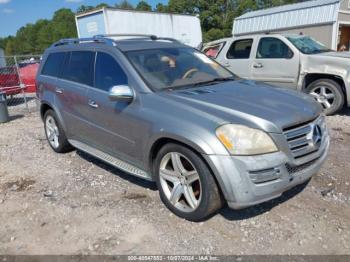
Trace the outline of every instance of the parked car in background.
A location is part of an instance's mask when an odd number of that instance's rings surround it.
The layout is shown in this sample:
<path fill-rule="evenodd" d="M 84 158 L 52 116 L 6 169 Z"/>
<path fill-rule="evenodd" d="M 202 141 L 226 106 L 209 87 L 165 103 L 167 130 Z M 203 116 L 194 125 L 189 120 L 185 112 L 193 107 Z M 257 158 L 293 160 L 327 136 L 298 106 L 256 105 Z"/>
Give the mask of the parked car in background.
<path fill-rule="evenodd" d="M 20 86 L 19 83 L 19 79 L 16 67 L 1 67 L 0 70 L 0 92 L 5 92 L 6 95 L 10 96 L 15 95 L 21 92 Z"/>
<path fill-rule="evenodd" d="M 315 100 L 321 104 L 326 114 L 332 114 L 338 111 L 345 105 L 350 106 L 350 53 L 343 52 L 338 53 L 327 48 L 321 43 L 316 41 L 309 36 L 288 34 L 284 35 L 278 34 L 264 34 L 262 35 L 254 35 L 229 38 L 219 40 L 206 44 L 202 50 L 209 56 L 242 78 L 260 81 L 276 86 L 295 89 L 310 94 Z"/>
<path fill-rule="evenodd" d="M 32 63 L 24 64 L 20 65 L 19 70 L 19 76 L 21 80 L 22 84 L 26 85 L 25 86 L 25 92 L 28 93 L 35 93 L 36 91 L 36 75 L 40 65 L 38 62 L 34 62 L 36 63 Z"/>
<path fill-rule="evenodd" d="M 38 62 L 34 62 L 30 63 L 20 63 L 18 69 L 14 66 L 10 67 L 0 67 L 0 92 L 5 92 L 7 96 L 12 96 L 18 94 L 22 92 L 22 87 L 24 88 L 24 92 L 29 93 L 36 93 L 36 75 L 40 65 Z"/>

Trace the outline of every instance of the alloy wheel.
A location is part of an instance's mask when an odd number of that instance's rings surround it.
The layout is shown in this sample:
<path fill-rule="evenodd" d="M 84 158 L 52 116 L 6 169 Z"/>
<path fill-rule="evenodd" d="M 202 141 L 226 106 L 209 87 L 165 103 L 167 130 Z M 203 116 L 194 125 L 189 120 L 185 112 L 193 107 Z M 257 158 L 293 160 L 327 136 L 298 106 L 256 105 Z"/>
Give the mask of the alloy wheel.
<path fill-rule="evenodd" d="M 47 116 L 45 123 L 45 127 L 47 138 L 51 146 L 56 149 L 59 147 L 59 130 L 55 120 L 50 114 L 49 116 Z"/>
<path fill-rule="evenodd" d="M 179 153 L 175 152 L 170 152 L 163 157 L 160 164 L 159 173 L 160 181 L 162 189 L 165 195 L 171 204 L 178 209 L 183 212 L 191 212 L 198 208 L 200 203 L 202 194 L 202 190 L 201 181 L 198 173 L 196 169 L 190 160 L 183 155 Z"/>
<path fill-rule="evenodd" d="M 324 109 L 328 109 L 332 107 L 335 101 L 335 95 L 333 91 L 329 88 L 326 86 L 316 86 L 311 90 L 309 94 L 314 97 L 316 101 L 322 105 Z"/>

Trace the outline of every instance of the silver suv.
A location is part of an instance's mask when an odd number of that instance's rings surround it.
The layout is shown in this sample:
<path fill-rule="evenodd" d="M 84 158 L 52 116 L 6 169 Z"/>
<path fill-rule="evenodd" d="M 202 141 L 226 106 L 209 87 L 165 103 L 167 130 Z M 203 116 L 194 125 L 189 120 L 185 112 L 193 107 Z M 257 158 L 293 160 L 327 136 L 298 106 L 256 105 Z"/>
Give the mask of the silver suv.
<path fill-rule="evenodd" d="M 238 209 L 254 205 L 278 197 L 285 191 L 308 180 L 319 170 L 327 155 L 329 144 L 329 138 L 321 108 L 311 97 L 291 90 L 275 89 L 260 83 L 240 79 L 202 53 L 171 39 L 143 36 L 130 39 L 114 40 L 106 36 L 100 36 L 89 39 L 75 39 L 59 41 L 46 50 L 37 78 L 38 96 L 41 102 L 41 112 L 48 141 L 53 150 L 59 153 L 67 152 L 73 147 L 86 152 L 130 174 L 156 182 L 163 202 L 176 215 L 192 221 L 202 220 L 219 209 L 226 201 L 231 208 Z"/>

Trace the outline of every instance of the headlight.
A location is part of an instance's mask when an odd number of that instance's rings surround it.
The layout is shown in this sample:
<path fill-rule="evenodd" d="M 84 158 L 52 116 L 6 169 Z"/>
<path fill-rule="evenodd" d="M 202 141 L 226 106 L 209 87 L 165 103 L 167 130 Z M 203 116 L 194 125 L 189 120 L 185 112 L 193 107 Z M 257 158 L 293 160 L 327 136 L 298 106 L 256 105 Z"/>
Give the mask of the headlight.
<path fill-rule="evenodd" d="M 263 131 L 256 129 L 250 128 L 245 126 L 232 124 L 228 124 L 220 127 L 216 129 L 216 134 L 219 139 L 229 152 L 233 155 L 253 155 L 270 153 L 278 151 L 277 147 L 269 135 Z"/>

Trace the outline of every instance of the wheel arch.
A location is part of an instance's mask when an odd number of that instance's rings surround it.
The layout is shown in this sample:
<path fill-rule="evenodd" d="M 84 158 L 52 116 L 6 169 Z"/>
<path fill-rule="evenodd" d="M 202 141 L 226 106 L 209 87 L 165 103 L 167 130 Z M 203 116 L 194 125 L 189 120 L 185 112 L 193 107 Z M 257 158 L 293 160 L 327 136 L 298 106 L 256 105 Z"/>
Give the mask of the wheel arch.
<path fill-rule="evenodd" d="M 44 118 L 44 116 L 47 111 L 51 109 L 52 110 L 54 110 L 52 106 L 49 104 L 45 102 L 43 102 L 42 104 L 41 102 L 40 110 L 40 114 L 42 121 Z"/>
<path fill-rule="evenodd" d="M 62 116 L 55 106 L 54 106 L 50 103 L 46 101 L 42 101 L 40 107 L 40 115 L 42 119 L 43 120 L 44 120 L 44 116 L 47 111 L 49 110 L 53 110 L 56 114 L 64 131 L 67 132 L 67 130 L 64 122 Z"/>
<path fill-rule="evenodd" d="M 333 74 L 317 73 L 309 73 L 307 74 L 306 74 L 303 81 L 303 85 L 302 90 L 305 91 L 309 85 L 318 80 L 323 79 L 327 79 L 332 80 L 339 84 L 340 85 L 344 96 L 345 102 L 345 104 L 348 104 L 348 95 L 347 89 L 343 77 L 338 75 Z"/>
<path fill-rule="evenodd" d="M 211 165 L 203 155 L 205 152 L 200 147 L 195 145 L 192 143 L 187 141 L 185 142 L 179 139 L 174 138 L 170 137 L 161 137 L 156 140 L 155 140 L 150 149 L 148 157 L 148 165 L 151 171 L 151 175 L 154 176 L 155 170 L 154 162 L 158 153 L 162 147 L 166 145 L 167 144 L 172 143 L 180 145 L 185 147 L 191 150 L 199 156 L 204 162 L 207 166 L 211 173 L 218 187 L 219 191 L 222 196 L 226 196 L 227 194 L 222 179 L 221 179 L 217 177 L 217 173 L 213 170 Z M 153 180 L 155 179 L 153 176 Z"/>

